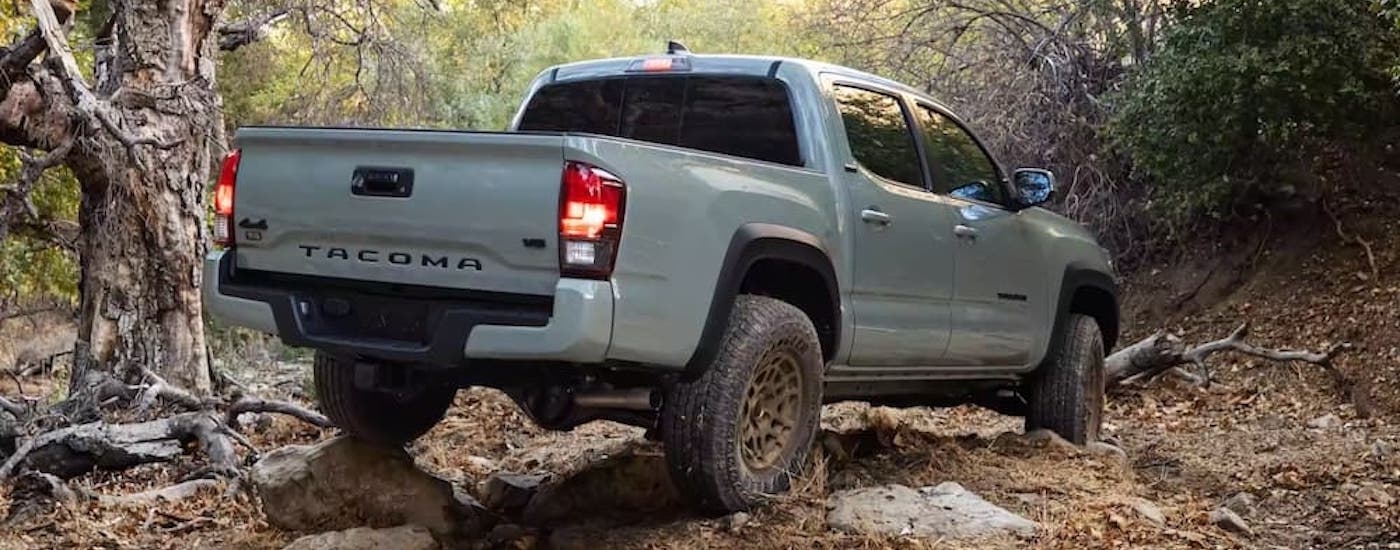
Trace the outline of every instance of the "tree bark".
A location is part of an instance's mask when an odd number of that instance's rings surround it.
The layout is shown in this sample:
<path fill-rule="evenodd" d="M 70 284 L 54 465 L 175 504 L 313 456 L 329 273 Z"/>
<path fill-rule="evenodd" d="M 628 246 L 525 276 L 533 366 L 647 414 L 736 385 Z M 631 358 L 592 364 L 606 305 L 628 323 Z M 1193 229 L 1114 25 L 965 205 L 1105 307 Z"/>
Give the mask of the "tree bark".
<path fill-rule="evenodd" d="M 105 79 L 90 87 L 79 73 L 60 30 L 56 30 L 45 0 L 35 0 L 33 5 L 50 47 L 43 82 L 57 81 L 67 97 L 48 97 L 74 116 L 52 122 L 63 126 L 42 128 L 27 120 L 16 124 L 24 135 L 59 134 L 75 143 L 65 161 L 82 187 L 80 248 L 81 265 L 79 326 L 72 381 L 82 380 L 86 369 L 103 369 L 130 380 L 139 378 L 145 367 L 175 384 L 202 395 L 211 389 L 200 300 L 201 260 L 207 248 L 204 195 L 214 150 L 222 148 L 220 101 L 214 89 L 217 42 L 213 29 L 223 6 L 222 0 L 167 0 L 113 3 L 112 23 L 95 73 Z M 0 122 L 0 136 L 7 125 Z"/>

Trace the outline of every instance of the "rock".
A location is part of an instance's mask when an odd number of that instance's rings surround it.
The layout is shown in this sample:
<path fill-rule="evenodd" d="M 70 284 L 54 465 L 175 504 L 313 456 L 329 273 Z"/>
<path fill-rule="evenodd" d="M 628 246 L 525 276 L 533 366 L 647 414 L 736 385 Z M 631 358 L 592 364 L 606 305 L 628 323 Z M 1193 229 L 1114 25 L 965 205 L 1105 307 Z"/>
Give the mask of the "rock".
<path fill-rule="evenodd" d="M 741 531 L 743 527 L 751 521 L 751 517 L 748 513 L 742 512 L 737 512 L 726 517 L 724 521 L 725 529 L 731 533 L 737 533 Z"/>
<path fill-rule="evenodd" d="M 544 481 L 549 477 L 545 475 L 533 475 L 510 473 L 494 473 L 483 483 L 481 491 L 483 504 L 488 508 L 510 514 L 517 513 L 525 508 Z"/>
<path fill-rule="evenodd" d="M 1239 492 L 1226 499 L 1222 506 L 1244 517 L 1252 516 L 1255 512 L 1256 499 L 1253 495 L 1247 492 Z"/>
<path fill-rule="evenodd" d="M 874 431 L 866 430 L 854 430 L 841 432 L 823 429 L 818 436 L 819 444 L 829 459 L 839 463 L 845 462 L 872 455 L 883 448 L 878 435 Z"/>
<path fill-rule="evenodd" d="M 1058 434 L 1048 429 L 1038 429 L 1026 433 L 1021 437 L 1027 442 L 1045 448 L 1077 453 L 1080 449 Z"/>
<path fill-rule="evenodd" d="M 591 550 L 598 547 L 598 542 L 586 530 L 576 527 L 565 527 L 552 531 L 547 540 L 547 548 L 554 550 Z"/>
<path fill-rule="evenodd" d="M 359 526 L 384 527 L 408 524 L 422 525 L 440 539 L 448 540 L 471 535 L 479 530 L 478 512 L 461 499 L 450 483 L 420 470 L 402 449 L 377 446 L 344 435 L 309 446 L 288 446 L 270 452 L 253 466 L 251 477 L 261 499 L 263 511 L 272 525 L 291 531 L 341 530 Z"/>
<path fill-rule="evenodd" d="M 519 549 L 536 547 L 538 540 L 538 535 L 535 530 L 515 524 L 506 523 L 497 525 L 486 535 L 486 542 L 489 548 L 515 548 Z"/>
<path fill-rule="evenodd" d="M 1309 421 L 1307 425 L 1311 428 L 1325 430 L 1336 428 L 1342 425 L 1342 421 L 1337 415 L 1329 413 Z"/>
<path fill-rule="evenodd" d="M 850 533 L 888 535 L 908 535 L 932 539 L 959 539 L 1005 534 L 1028 536 L 1036 533 L 1037 524 L 986 501 L 953 482 L 946 482 L 937 486 L 914 489 L 901 485 L 890 485 L 836 492 L 827 500 L 827 522 L 832 528 Z"/>
<path fill-rule="evenodd" d="M 1085 451 L 1092 455 L 1101 457 L 1124 466 L 1129 465 L 1129 458 L 1125 450 L 1117 446 L 1101 441 L 1092 441 L 1085 445 Z"/>
<path fill-rule="evenodd" d="M 15 478 L 8 494 L 8 511 L 0 526 L 5 528 L 28 520 L 35 517 L 48 514 L 58 507 L 69 507 L 79 502 L 79 496 L 68 487 L 62 479 L 51 474 L 34 471 L 28 471 Z"/>
<path fill-rule="evenodd" d="M 301 537 L 282 549 L 285 550 L 437 550 L 439 546 L 428 529 L 417 525 L 405 525 L 397 527 L 380 529 L 359 527 L 341 531 L 334 531 Z"/>
<path fill-rule="evenodd" d="M 1368 485 L 1359 487 L 1351 492 L 1352 496 L 1364 504 L 1377 505 L 1381 507 L 1388 507 L 1395 502 L 1395 498 L 1382 488 L 1372 485 Z"/>
<path fill-rule="evenodd" d="M 659 453 L 638 452 L 635 448 L 607 458 L 573 474 L 554 478 L 540 487 L 523 511 L 523 522 L 528 525 L 547 525 L 566 518 L 571 522 L 602 515 L 623 516 L 630 514 L 650 514 L 679 506 L 679 498 L 670 481 L 669 474 L 663 458 Z"/>
<path fill-rule="evenodd" d="M 1370 448 L 1370 454 L 1373 458 L 1377 458 L 1379 459 L 1388 457 L 1389 455 L 1393 453 L 1393 445 L 1387 441 L 1382 439 L 1378 439 L 1373 442 Z"/>
<path fill-rule="evenodd" d="M 1224 530 L 1236 533 L 1252 536 L 1253 532 L 1244 519 L 1231 509 L 1222 506 L 1216 509 L 1210 514 L 1209 519 L 1211 523 Z"/>
<path fill-rule="evenodd" d="M 1146 499 L 1138 497 L 1130 497 L 1126 502 L 1138 515 L 1159 528 L 1166 525 L 1166 519 L 1165 515 L 1157 505 Z"/>

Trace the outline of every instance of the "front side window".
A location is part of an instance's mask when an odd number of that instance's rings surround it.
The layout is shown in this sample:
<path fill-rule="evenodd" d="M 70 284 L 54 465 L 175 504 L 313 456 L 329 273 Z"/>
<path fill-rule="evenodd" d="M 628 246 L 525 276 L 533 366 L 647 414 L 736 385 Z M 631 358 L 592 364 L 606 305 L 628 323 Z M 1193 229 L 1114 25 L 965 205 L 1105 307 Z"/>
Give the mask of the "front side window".
<path fill-rule="evenodd" d="M 796 166 L 803 165 L 788 91 L 777 79 L 742 76 L 637 76 L 550 84 L 540 89 L 530 100 L 525 109 L 518 129 L 522 131 L 552 131 L 589 133 L 633 139 Z"/>
<path fill-rule="evenodd" d="M 837 85 L 834 89 L 834 94 L 845 128 L 851 152 L 857 161 L 868 170 L 884 178 L 916 187 L 923 187 L 919 160 L 912 133 L 909 127 L 900 102 L 892 96 L 859 88 Z"/>
<path fill-rule="evenodd" d="M 1005 205 L 1006 195 L 996 169 L 992 161 L 970 134 L 950 118 L 929 107 L 920 105 L 917 110 L 924 138 L 925 158 L 932 173 L 933 191 L 965 199 L 970 199 Z"/>

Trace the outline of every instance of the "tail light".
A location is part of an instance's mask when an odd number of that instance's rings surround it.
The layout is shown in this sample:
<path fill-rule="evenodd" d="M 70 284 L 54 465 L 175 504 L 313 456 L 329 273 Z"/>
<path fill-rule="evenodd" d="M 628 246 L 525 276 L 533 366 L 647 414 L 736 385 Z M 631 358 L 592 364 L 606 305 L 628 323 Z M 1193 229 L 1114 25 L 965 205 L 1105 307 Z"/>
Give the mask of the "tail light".
<path fill-rule="evenodd" d="M 611 275 L 620 239 L 623 220 L 626 190 L 625 184 L 617 177 L 606 171 L 586 163 L 567 161 L 564 166 L 562 181 L 559 231 L 561 274 L 570 277 L 605 279 Z"/>
<path fill-rule="evenodd" d="M 213 231 L 215 245 L 220 247 L 229 248 L 233 246 L 235 241 L 233 222 L 234 216 L 233 212 L 237 172 L 241 156 L 241 150 L 235 149 L 228 153 L 224 159 L 219 178 L 214 191 L 214 210 L 215 214 Z"/>

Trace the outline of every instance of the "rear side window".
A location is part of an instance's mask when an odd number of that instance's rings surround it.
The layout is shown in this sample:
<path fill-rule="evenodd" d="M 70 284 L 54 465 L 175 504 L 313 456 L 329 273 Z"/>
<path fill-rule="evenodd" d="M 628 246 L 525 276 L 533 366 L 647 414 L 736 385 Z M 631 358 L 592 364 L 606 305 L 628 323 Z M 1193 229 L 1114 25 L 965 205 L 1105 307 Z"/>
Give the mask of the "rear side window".
<path fill-rule="evenodd" d="M 916 187 L 923 187 L 919 158 L 911 130 L 899 101 L 892 96 L 859 88 L 838 85 L 834 89 L 834 94 L 845 128 L 851 152 L 857 161 L 867 169 L 884 178 Z"/>
<path fill-rule="evenodd" d="M 589 133 L 627 138 L 796 166 L 802 165 L 792 111 L 787 91 L 781 82 L 770 78 L 710 76 L 647 76 L 561 83 L 542 87 L 531 99 L 524 112 L 518 129 L 522 131 L 554 131 Z"/>

